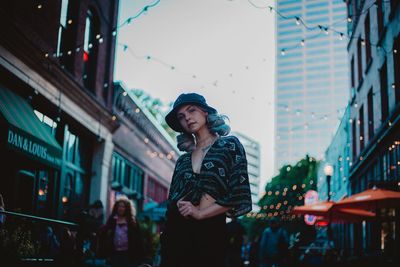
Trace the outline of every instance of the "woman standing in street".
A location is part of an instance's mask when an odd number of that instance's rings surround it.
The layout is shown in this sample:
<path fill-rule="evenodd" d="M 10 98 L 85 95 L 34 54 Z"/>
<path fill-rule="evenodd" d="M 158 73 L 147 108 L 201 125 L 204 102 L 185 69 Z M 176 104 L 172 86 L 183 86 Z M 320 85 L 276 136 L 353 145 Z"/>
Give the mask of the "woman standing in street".
<path fill-rule="evenodd" d="M 100 239 L 99 241 L 100 249 L 99 253 L 104 257 L 109 259 L 112 267 L 131 267 L 138 266 L 143 260 L 144 255 L 143 242 L 139 226 L 136 220 L 133 207 L 129 199 L 125 197 L 120 197 L 115 203 L 113 207 L 112 212 L 105 225 L 100 231 Z"/>
<path fill-rule="evenodd" d="M 238 139 L 233 136 L 227 136 L 231 128 L 226 124 L 223 116 L 219 115 L 215 109 L 209 106 L 203 96 L 193 93 L 180 95 L 175 102 L 172 110 L 166 115 L 166 121 L 173 130 L 181 133 L 178 137 L 178 148 L 186 153 L 179 157 L 176 164 L 169 193 L 165 229 L 161 237 L 161 267 L 168 267 L 201 267 L 223 267 L 226 259 L 226 217 L 238 217 L 250 211 L 252 203 L 247 170 L 247 162 L 244 148 Z"/>

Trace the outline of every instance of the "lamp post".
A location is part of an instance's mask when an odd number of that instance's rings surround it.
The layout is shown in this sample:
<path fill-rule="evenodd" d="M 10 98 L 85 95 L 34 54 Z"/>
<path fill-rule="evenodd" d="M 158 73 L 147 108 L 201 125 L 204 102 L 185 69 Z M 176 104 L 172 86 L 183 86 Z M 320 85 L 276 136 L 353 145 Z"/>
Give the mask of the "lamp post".
<path fill-rule="evenodd" d="M 324 168 L 324 172 L 326 176 L 327 186 L 327 201 L 329 202 L 331 198 L 330 185 L 331 179 L 333 172 L 333 168 L 331 165 L 327 164 Z M 327 230 L 328 240 L 331 240 L 332 238 L 332 232 L 331 225 L 329 222 Z"/>
<path fill-rule="evenodd" d="M 330 201 L 331 197 L 330 190 L 331 192 L 330 188 L 330 185 L 331 179 L 333 172 L 333 167 L 329 164 L 324 167 L 324 172 L 326 176 L 327 186 L 327 201 Z"/>

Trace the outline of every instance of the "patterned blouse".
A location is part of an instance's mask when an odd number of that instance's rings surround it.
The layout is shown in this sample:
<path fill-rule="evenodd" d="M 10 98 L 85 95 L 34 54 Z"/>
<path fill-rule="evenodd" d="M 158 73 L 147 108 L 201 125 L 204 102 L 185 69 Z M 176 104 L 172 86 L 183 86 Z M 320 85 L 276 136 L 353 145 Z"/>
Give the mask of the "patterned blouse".
<path fill-rule="evenodd" d="M 217 204 L 227 207 L 233 207 L 227 213 L 227 217 L 236 217 L 245 214 L 251 210 L 252 206 L 251 196 L 247 168 L 247 161 L 245 151 L 239 140 L 234 136 L 227 136 L 225 137 L 219 137 L 209 149 L 203 159 L 200 171 L 200 174 L 194 173 L 192 166 L 191 153 L 185 153 L 178 158 L 173 175 L 168 199 L 170 203 L 175 202 L 181 199 L 192 202 L 194 205 L 198 205 L 202 196 L 207 194 L 214 198 Z"/>

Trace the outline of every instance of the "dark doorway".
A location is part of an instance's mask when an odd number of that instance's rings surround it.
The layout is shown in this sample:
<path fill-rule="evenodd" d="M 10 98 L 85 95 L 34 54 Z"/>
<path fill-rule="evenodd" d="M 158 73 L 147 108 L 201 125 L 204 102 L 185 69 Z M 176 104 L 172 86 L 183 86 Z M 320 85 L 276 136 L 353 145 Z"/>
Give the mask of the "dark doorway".
<path fill-rule="evenodd" d="M 15 210 L 24 213 L 28 213 L 33 214 L 34 190 L 35 176 L 34 172 L 27 170 L 19 170 L 17 173 L 15 188 L 14 192 L 15 202 Z"/>

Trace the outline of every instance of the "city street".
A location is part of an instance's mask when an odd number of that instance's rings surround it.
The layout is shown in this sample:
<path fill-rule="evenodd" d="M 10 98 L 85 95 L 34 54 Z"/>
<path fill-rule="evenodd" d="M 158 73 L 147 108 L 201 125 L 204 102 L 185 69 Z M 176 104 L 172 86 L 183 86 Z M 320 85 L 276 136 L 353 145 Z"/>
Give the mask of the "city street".
<path fill-rule="evenodd" d="M 74 0 L 32 1 L 4 1 L 0 9 L 0 151 L 2 173 L 0 180 L 0 266 L 220 267 L 359 266 L 400 266 L 400 90 L 400 0 L 136 0 Z"/>

